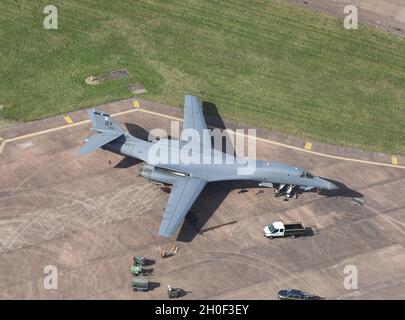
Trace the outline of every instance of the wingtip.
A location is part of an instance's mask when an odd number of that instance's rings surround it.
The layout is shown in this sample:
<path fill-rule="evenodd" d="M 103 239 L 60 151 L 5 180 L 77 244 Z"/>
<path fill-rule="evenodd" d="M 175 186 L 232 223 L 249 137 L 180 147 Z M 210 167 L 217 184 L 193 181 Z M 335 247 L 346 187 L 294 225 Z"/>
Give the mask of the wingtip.
<path fill-rule="evenodd" d="M 76 156 L 79 157 L 80 157 L 87 154 L 89 152 L 86 152 L 85 147 L 84 145 L 83 147 L 82 147 L 76 152 Z"/>
<path fill-rule="evenodd" d="M 186 93 L 184 97 L 186 98 L 184 99 L 194 99 L 192 98 L 196 99 L 199 99 L 199 97 L 195 95 L 188 93 Z"/>
<path fill-rule="evenodd" d="M 169 227 L 164 225 L 164 221 L 163 220 L 162 223 L 160 227 L 159 226 L 158 235 L 160 236 L 168 238 L 172 237 L 175 232 L 177 228 L 173 229 Z M 164 218 L 162 219 L 164 220 Z"/>
<path fill-rule="evenodd" d="M 159 236 L 166 238 L 171 238 L 172 236 L 173 235 L 167 234 L 158 233 Z"/>

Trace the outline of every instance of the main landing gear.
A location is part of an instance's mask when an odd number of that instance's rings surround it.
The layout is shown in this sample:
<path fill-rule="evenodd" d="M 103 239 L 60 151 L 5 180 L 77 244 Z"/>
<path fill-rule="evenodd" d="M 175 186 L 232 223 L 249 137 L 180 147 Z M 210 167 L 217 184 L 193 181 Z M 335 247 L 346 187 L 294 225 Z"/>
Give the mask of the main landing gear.
<path fill-rule="evenodd" d="M 296 185 L 286 184 L 280 184 L 279 186 L 275 186 L 274 190 L 276 198 L 277 197 L 285 195 L 287 198 L 297 198 L 296 187 Z"/>

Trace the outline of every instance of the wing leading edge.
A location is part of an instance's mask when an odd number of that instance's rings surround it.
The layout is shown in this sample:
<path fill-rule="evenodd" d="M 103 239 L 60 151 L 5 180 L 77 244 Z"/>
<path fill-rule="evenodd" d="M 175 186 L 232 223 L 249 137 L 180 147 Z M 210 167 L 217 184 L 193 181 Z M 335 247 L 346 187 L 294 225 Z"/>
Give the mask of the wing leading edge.
<path fill-rule="evenodd" d="M 207 183 L 205 180 L 193 177 L 187 177 L 183 178 L 179 178 L 179 180 L 173 184 L 172 190 L 169 197 L 168 203 L 163 216 L 159 231 L 159 235 L 169 237 L 174 234 L 190 209 Z"/>
<path fill-rule="evenodd" d="M 210 133 L 206 130 L 207 128 L 200 101 L 198 97 L 190 95 L 185 95 L 184 106 L 184 120 L 183 129 L 194 129 L 193 140 L 196 141 L 200 141 L 200 145 L 202 146 L 203 150 L 211 150 L 211 137 Z M 198 140 L 194 137 L 195 133 L 196 134 L 200 135 Z"/>

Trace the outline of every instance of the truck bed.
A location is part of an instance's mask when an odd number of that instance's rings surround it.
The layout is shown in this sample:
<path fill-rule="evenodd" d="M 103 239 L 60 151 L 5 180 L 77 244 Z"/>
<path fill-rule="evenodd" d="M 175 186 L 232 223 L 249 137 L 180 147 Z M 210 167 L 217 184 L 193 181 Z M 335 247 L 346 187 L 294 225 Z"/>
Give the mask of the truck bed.
<path fill-rule="evenodd" d="M 298 223 L 285 223 L 284 225 L 286 233 L 287 231 L 300 230 L 305 230 L 305 228 L 302 223 L 296 222 Z"/>

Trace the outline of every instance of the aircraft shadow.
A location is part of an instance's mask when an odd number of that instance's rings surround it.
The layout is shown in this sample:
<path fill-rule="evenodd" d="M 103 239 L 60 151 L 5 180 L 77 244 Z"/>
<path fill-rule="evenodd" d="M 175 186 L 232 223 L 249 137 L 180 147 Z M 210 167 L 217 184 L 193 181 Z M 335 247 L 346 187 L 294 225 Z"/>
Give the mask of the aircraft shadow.
<path fill-rule="evenodd" d="M 207 185 L 196 201 L 187 215 L 183 224 L 177 237 L 177 241 L 184 242 L 191 242 L 195 238 L 197 234 L 201 234 L 200 231 L 212 215 L 225 199 L 231 190 L 226 187 L 226 183 L 222 182 L 212 182 Z"/>
<path fill-rule="evenodd" d="M 129 134 L 133 136 L 142 140 L 148 141 L 149 138 L 153 138 L 155 137 L 149 136 L 149 132 L 143 128 L 133 123 L 124 123 L 125 126 Z M 144 161 L 134 158 L 125 156 L 119 163 L 114 166 L 114 168 L 121 168 L 119 169 L 125 168 L 125 169 L 143 162 Z M 109 150 L 118 154 L 122 154 L 118 151 L 114 150 Z M 164 138 L 170 139 L 173 138 L 170 135 Z"/>
<path fill-rule="evenodd" d="M 336 189 L 338 190 L 321 190 L 318 194 L 328 197 L 337 197 L 356 198 L 364 198 L 363 194 L 346 186 L 346 185 L 338 181 L 330 179 L 325 178 L 321 178 L 331 182 L 340 188 Z"/>
<path fill-rule="evenodd" d="M 221 129 L 226 129 L 225 125 L 222 118 L 219 113 L 218 110 L 217 106 L 213 103 L 208 101 L 202 101 L 202 107 L 204 115 L 207 125 Z"/>
<path fill-rule="evenodd" d="M 156 137 L 152 135 L 150 135 L 150 133 L 148 131 L 141 127 L 133 123 L 126 123 L 124 124 L 128 132 L 129 133 L 133 136 L 137 138 L 146 141 L 150 141 L 147 139 L 154 140 Z M 161 137 L 159 138 L 172 139 L 172 136 L 170 135 L 166 135 L 168 136 Z"/>
<path fill-rule="evenodd" d="M 207 126 L 209 126 L 223 130 L 227 129 L 223 120 L 218 111 L 218 110 L 217 106 L 213 103 L 208 101 L 202 101 L 202 107 Z M 222 150 L 219 151 L 221 151 L 225 153 L 227 152 L 226 147 L 226 142 L 228 136 L 228 134 L 226 138 L 225 135 L 222 139 L 222 144 L 221 142 Z M 236 154 L 234 148 L 230 149 L 232 150 L 228 150 L 228 153 L 235 156 Z"/>
<path fill-rule="evenodd" d="M 131 167 L 140 163 L 144 161 L 134 158 L 125 156 L 122 160 L 115 165 L 114 168 L 122 169 Z"/>
<path fill-rule="evenodd" d="M 257 181 L 234 180 L 234 181 L 209 182 L 187 215 L 178 235 L 176 240 L 182 242 L 190 242 L 195 238 L 197 234 L 203 235 L 205 231 L 204 226 L 232 190 L 240 189 L 239 193 L 249 192 L 250 190 L 259 189 L 258 193 L 262 193 L 263 187 L 259 186 Z M 334 180 L 327 179 L 339 187 L 337 190 L 321 190 L 318 195 L 329 197 L 363 198 L 362 194 L 348 187 L 342 183 Z M 310 237 L 318 233 L 318 231 L 311 228 L 307 228 L 304 237 Z M 297 193 L 300 194 L 304 193 L 303 189 L 297 189 Z M 230 222 L 224 225 L 235 223 L 235 221 Z M 304 192 L 318 192 L 312 190 Z M 209 229 L 214 229 L 217 227 L 213 227 Z"/>
<path fill-rule="evenodd" d="M 209 230 L 204 230 L 203 228 L 206 223 L 232 190 L 240 189 L 239 193 L 243 193 L 248 191 L 251 189 L 262 189 L 256 181 L 246 181 L 244 180 L 240 181 L 237 180 L 233 181 L 209 182 L 187 215 L 178 235 L 176 240 L 182 242 L 190 242 L 195 238 L 197 234 L 203 235 L 204 232 Z M 232 221 L 224 225 L 235 223 L 237 221 Z M 214 229 L 214 227 L 209 229 Z"/>
<path fill-rule="evenodd" d="M 143 140 L 147 141 L 149 136 L 149 132 L 143 128 L 133 123 L 124 123 L 125 126 L 129 133 L 133 136 L 142 140 Z"/>

